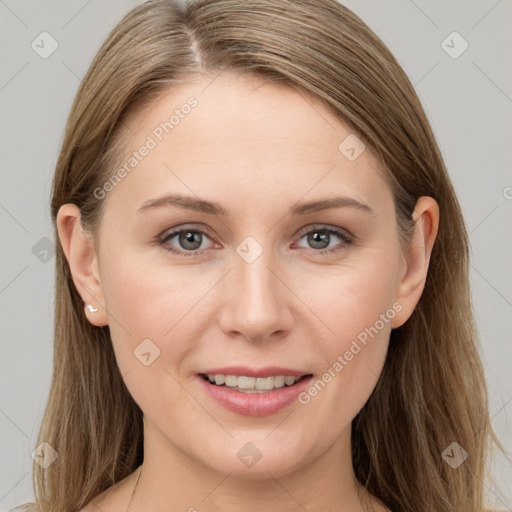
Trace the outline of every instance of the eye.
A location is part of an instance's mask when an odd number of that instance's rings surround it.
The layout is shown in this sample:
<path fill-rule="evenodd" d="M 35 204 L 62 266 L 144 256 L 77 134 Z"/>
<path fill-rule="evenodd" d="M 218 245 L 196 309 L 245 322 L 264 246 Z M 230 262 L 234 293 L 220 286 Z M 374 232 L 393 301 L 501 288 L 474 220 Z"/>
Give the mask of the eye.
<path fill-rule="evenodd" d="M 205 238 L 209 238 L 205 232 L 199 229 L 193 228 L 187 228 L 185 227 L 171 232 L 164 235 L 164 237 L 160 239 L 159 243 L 168 251 L 188 256 L 200 253 L 205 247 L 203 244 Z M 177 248 L 169 243 L 174 239 L 176 239 Z"/>
<path fill-rule="evenodd" d="M 320 226 L 309 230 L 302 235 L 301 240 L 306 237 L 306 241 L 315 253 L 325 254 L 339 251 L 343 249 L 354 242 L 354 238 L 343 230 L 335 228 Z M 331 243 L 336 238 L 342 242 L 332 246 Z"/>
<path fill-rule="evenodd" d="M 205 240 L 210 238 L 206 232 L 200 229 L 189 227 L 182 227 L 182 228 L 174 230 L 163 235 L 157 242 L 168 251 L 186 256 L 193 256 L 202 253 L 207 247 Z M 304 237 L 314 253 L 322 255 L 339 251 L 354 243 L 354 237 L 341 229 L 323 226 L 319 226 L 304 232 L 301 235 L 301 241 Z M 336 241 L 338 238 L 338 243 L 333 246 L 331 242 Z M 174 243 L 171 242 L 175 239 Z"/>

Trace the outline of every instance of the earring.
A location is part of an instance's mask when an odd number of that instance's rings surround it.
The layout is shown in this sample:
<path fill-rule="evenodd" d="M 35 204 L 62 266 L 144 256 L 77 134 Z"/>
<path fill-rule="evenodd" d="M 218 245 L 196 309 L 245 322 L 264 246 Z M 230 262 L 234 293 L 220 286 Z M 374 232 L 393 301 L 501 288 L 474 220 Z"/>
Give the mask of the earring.
<path fill-rule="evenodd" d="M 86 307 L 89 311 L 90 313 L 94 313 L 98 311 L 97 307 L 96 310 L 92 305 L 88 304 L 87 306 L 86 304 Z"/>

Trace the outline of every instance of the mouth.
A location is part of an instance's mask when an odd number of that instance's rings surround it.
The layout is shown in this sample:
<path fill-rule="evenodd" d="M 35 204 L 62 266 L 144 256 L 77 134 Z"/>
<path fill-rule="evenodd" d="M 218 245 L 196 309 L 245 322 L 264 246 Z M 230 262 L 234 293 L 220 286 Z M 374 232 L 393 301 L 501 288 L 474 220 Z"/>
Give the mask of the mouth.
<path fill-rule="evenodd" d="M 279 374 L 267 376 L 251 376 L 216 373 L 199 373 L 198 375 L 211 385 L 222 388 L 226 388 L 243 393 L 253 394 L 257 394 L 273 392 L 283 388 L 289 388 L 294 386 L 301 381 L 312 376 L 312 374 L 290 375 L 281 375 Z"/>
<path fill-rule="evenodd" d="M 196 375 L 198 381 L 201 385 L 207 400 L 212 400 L 217 404 L 239 415 L 258 417 L 268 416 L 274 414 L 295 403 L 299 403 L 297 398 L 310 384 L 313 374 L 303 370 L 293 369 L 276 366 L 270 366 L 259 368 L 244 366 L 231 366 L 204 369 Z"/>

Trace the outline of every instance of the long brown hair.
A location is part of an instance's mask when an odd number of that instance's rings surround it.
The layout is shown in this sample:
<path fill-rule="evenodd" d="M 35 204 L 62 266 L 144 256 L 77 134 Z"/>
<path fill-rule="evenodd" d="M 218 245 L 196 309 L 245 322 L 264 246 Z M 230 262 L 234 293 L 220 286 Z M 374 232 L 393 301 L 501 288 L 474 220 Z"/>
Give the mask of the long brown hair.
<path fill-rule="evenodd" d="M 101 47 L 80 86 L 70 112 L 54 176 L 51 208 L 54 227 L 59 206 L 74 202 L 81 210 L 83 227 L 92 234 L 97 229 L 104 201 L 98 201 L 93 191 L 102 185 L 119 163 L 123 122 L 129 113 L 146 105 L 174 84 L 185 83 L 200 71 L 253 73 L 311 95 L 352 128 L 379 157 L 393 191 L 399 235 L 406 242 L 413 226 L 411 213 L 419 196 L 431 196 L 439 203 L 441 219 L 423 295 L 410 319 L 401 327 L 392 331 L 385 366 L 374 391 L 352 424 L 352 454 L 355 473 L 359 481 L 394 512 L 483 511 L 483 484 L 489 440 L 496 440 L 490 426 L 486 390 L 470 296 L 468 273 L 468 238 L 460 208 L 439 149 L 419 99 L 409 79 L 385 45 L 354 13 L 334 0 L 200 0 L 182 4 L 172 0 L 152 0 L 131 10 L 116 26 Z M 37 443 L 48 442 L 60 457 L 45 470 L 34 462 L 34 489 L 37 503 L 29 509 L 47 512 L 76 512 L 101 492 L 133 472 L 143 460 L 142 413 L 127 390 L 116 363 L 108 328 L 93 327 L 85 318 L 82 299 L 75 288 L 60 243 L 56 246 L 56 273 L 54 369 L 49 398 Z M 454 440 L 468 452 L 468 458 L 455 470 L 443 460 L 442 453 Z"/>

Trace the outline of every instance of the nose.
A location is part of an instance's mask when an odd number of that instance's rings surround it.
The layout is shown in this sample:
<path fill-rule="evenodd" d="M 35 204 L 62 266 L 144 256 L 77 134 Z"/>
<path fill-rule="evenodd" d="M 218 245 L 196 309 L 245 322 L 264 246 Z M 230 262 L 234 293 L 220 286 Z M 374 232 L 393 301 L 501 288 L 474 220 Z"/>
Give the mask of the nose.
<path fill-rule="evenodd" d="M 234 254 L 233 267 L 223 281 L 223 286 L 219 319 L 220 328 L 230 337 L 244 337 L 251 341 L 262 341 L 282 337 L 292 329 L 294 319 L 292 311 L 293 307 L 293 294 L 288 287 L 286 274 L 271 256 L 271 249 L 264 250 L 256 260 L 249 263 L 237 254 Z"/>

